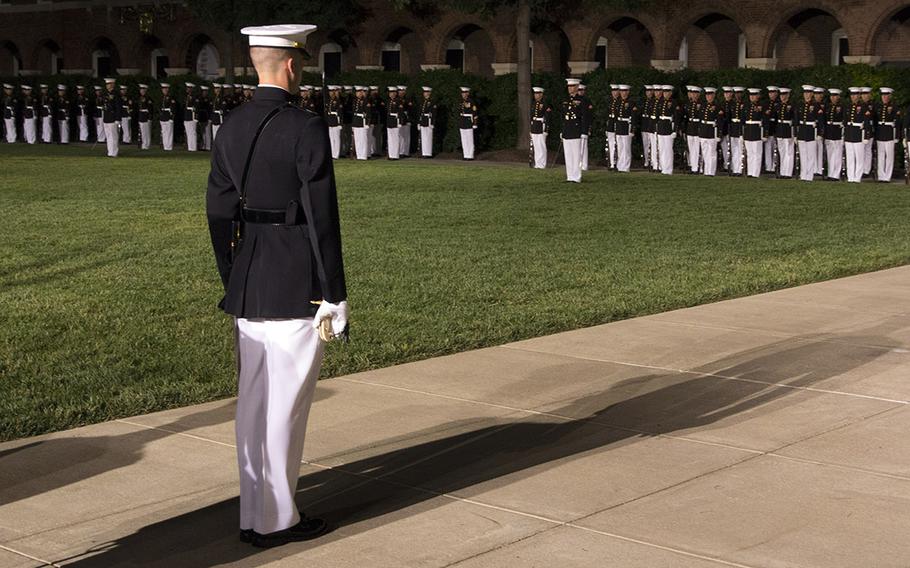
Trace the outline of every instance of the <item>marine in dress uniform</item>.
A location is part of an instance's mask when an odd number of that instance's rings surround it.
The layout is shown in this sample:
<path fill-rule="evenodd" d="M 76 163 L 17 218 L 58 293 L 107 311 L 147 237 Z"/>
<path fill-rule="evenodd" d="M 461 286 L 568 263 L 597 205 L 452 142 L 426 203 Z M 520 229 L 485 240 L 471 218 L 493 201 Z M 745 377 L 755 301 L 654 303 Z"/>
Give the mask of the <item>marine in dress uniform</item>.
<path fill-rule="evenodd" d="M 82 85 L 77 85 L 77 91 L 74 103 L 74 111 L 79 132 L 79 142 L 87 142 L 89 138 L 89 133 L 88 120 L 90 112 L 90 105 L 85 93 L 85 87 Z"/>
<path fill-rule="evenodd" d="M 852 86 L 849 91 L 851 101 L 849 107 L 847 105 L 844 120 L 844 136 L 847 182 L 858 183 L 862 181 L 865 156 L 865 149 L 870 143 L 874 133 L 872 118 L 872 109 L 863 103 L 861 99 L 862 88 Z"/>
<path fill-rule="evenodd" d="M 432 98 L 432 87 L 426 86 L 422 86 L 422 99 L 420 103 L 417 116 L 419 137 L 419 149 L 421 158 L 433 158 L 434 133 L 437 110 L 437 105 Z"/>
<path fill-rule="evenodd" d="M 730 159 L 729 170 L 732 176 L 742 176 L 744 168 L 744 148 L 742 114 L 744 108 L 747 103 L 744 99 L 744 88 L 741 86 L 734 86 L 732 103 L 727 110 L 727 124 L 728 136 L 730 140 Z"/>
<path fill-rule="evenodd" d="M 143 83 L 138 84 L 139 94 L 134 106 L 136 118 L 138 124 L 139 142 L 140 149 L 145 150 L 150 149 L 151 143 L 151 125 L 153 104 L 148 95 L 148 85 Z"/>
<path fill-rule="evenodd" d="M 581 150 L 581 171 L 588 171 L 589 159 L 589 153 L 588 142 L 593 126 L 593 106 L 590 100 L 586 95 L 586 85 L 579 83 L 577 91 L 577 95 L 582 99 L 582 105 L 589 109 L 590 114 L 592 118 L 588 124 L 588 130 L 585 136 L 582 137 Z"/>
<path fill-rule="evenodd" d="M 71 104 L 67 95 L 67 85 L 57 84 L 58 95 L 54 102 L 53 113 L 58 126 L 58 142 L 61 144 L 69 144 L 70 132 L 69 126 L 71 111 Z"/>
<path fill-rule="evenodd" d="M 824 122 L 827 116 L 827 104 L 825 100 L 826 89 L 822 87 L 816 86 L 813 91 L 815 104 L 821 111 L 819 120 L 817 124 L 816 133 L 816 168 L 815 175 L 824 176 L 824 159 L 825 155 L 824 142 Z"/>
<path fill-rule="evenodd" d="M 38 112 L 41 142 L 49 145 L 52 141 L 52 127 L 53 117 L 52 106 L 53 102 L 49 92 L 49 88 L 47 84 L 40 84 L 36 103 Z"/>
<path fill-rule="evenodd" d="M 212 130 L 211 123 L 212 105 L 210 97 L 210 88 L 206 85 L 200 86 L 201 93 L 197 103 L 198 109 L 198 120 L 202 137 L 202 149 L 210 152 L 212 143 Z"/>
<path fill-rule="evenodd" d="M 3 107 L 2 111 L 3 113 L 5 138 L 6 142 L 11 144 L 16 142 L 17 136 L 17 128 L 16 124 L 17 116 L 17 111 L 19 104 L 18 100 L 14 94 L 14 84 L 3 83 L 3 88 L 4 92 L 2 101 Z"/>
<path fill-rule="evenodd" d="M 341 104 L 342 129 L 340 158 L 346 158 L 350 156 L 353 150 L 353 138 L 352 125 L 353 111 L 354 87 L 346 85 L 342 87 L 340 96 Z"/>
<path fill-rule="evenodd" d="M 766 115 L 768 118 L 768 135 L 764 142 L 764 166 L 766 171 L 772 173 L 777 172 L 779 161 L 779 150 L 775 134 L 776 132 L 776 119 L 780 102 L 779 98 L 780 90 L 777 86 L 767 86 L 769 101 L 766 106 Z"/>
<path fill-rule="evenodd" d="M 327 88 L 329 92 L 329 98 L 326 102 L 325 107 L 325 117 L 328 125 L 330 144 L 331 142 L 331 155 L 333 159 L 339 159 L 341 151 L 341 138 L 343 125 L 342 122 L 343 105 L 340 96 L 340 86 L 336 85 L 329 85 Z"/>
<path fill-rule="evenodd" d="M 817 166 L 817 143 L 816 138 L 819 120 L 824 120 L 824 109 L 815 102 L 814 86 L 808 85 L 802 85 L 803 101 L 795 106 L 794 125 L 795 123 L 799 160 L 799 173 L 801 181 L 813 181 Z"/>
<path fill-rule="evenodd" d="M 771 120 L 772 131 L 774 135 L 777 153 L 778 177 L 784 179 L 789 179 L 793 177 L 795 162 L 795 129 L 796 115 L 795 108 L 790 101 L 790 89 L 786 87 L 780 87 L 778 91 L 779 97 L 773 107 L 774 111 Z"/>
<path fill-rule="evenodd" d="M 537 169 L 545 169 L 547 164 L 547 135 L 551 118 L 552 107 L 545 103 L 543 99 L 545 91 L 543 87 L 532 87 L 533 99 L 531 110 L 531 121 L 529 126 L 532 152 L 532 166 Z"/>
<path fill-rule="evenodd" d="M 725 118 L 722 122 L 720 134 L 720 144 L 722 159 L 722 168 L 730 174 L 732 144 L 729 134 L 730 117 L 734 116 L 735 107 L 734 93 L 733 88 L 729 86 L 722 86 L 721 89 L 723 99 L 719 103 L 724 113 Z"/>
<path fill-rule="evenodd" d="M 29 85 L 23 85 L 21 88 L 23 92 L 23 108 L 22 112 L 23 120 L 23 129 L 24 141 L 29 144 L 37 144 L 37 117 L 36 100 L 32 93 L 32 87 Z"/>
<path fill-rule="evenodd" d="M 700 100 L 701 94 L 701 87 L 690 85 L 686 87 L 688 100 L 684 108 L 683 117 L 685 136 L 687 147 L 688 166 L 690 175 L 699 173 L 701 164 L 701 142 L 699 136 L 699 129 L 703 104 Z"/>
<path fill-rule="evenodd" d="M 890 182 L 893 174 L 895 151 L 895 146 L 901 135 L 903 119 L 902 113 L 892 101 L 893 89 L 889 87 L 880 87 L 881 101 L 873 106 L 873 113 L 875 125 L 875 135 L 877 158 L 877 181 L 886 183 Z"/>
<path fill-rule="evenodd" d="M 716 89 L 712 87 L 704 87 L 705 101 L 701 108 L 698 125 L 698 132 L 700 144 L 700 152 L 703 163 L 703 172 L 707 177 L 716 175 L 718 152 L 717 145 L 720 139 L 720 135 L 726 116 L 723 106 L 716 101 Z"/>
<path fill-rule="evenodd" d="M 658 157 L 661 173 L 665 175 L 672 175 L 674 167 L 674 150 L 673 146 L 679 126 L 682 110 L 673 99 L 674 86 L 670 85 L 661 85 L 662 101 L 658 108 L 656 127 Z"/>
<path fill-rule="evenodd" d="M 616 169 L 617 159 L 616 134 L 615 128 L 617 107 L 619 99 L 619 84 L 610 84 L 611 93 L 609 103 L 606 120 L 606 140 L 607 144 L 606 148 L 607 164 L 610 169 Z M 582 152 L 583 158 L 583 162 L 585 161 L 584 157 L 587 153 L 584 142 Z M 588 168 L 583 166 L 581 170 L 586 171 Z"/>
<path fill-rule="evenodd" d="M 291 104 L 303 69 L 304 56 L 297 53 L 314 27 L 280 25 L 240 30 L 250 36 L 251 58 L 262 82 L 250 102 L 232 111 L 225 121 L 213 148 L 207 195 L 207 214 L 216 262 L 226 292 L 220 307 L 235 318 L 238 365 L 238 396 L 236 420 L 237 453 L 240 478 L 240 539 L 263 548 L 320 536 L 328 529 L 324 520 L 307 518 L 298 511 L 294 497 L 300 470 L 307 421 L 323 356 L 323 345 L 316 327 L 327 318 L 335 335 L 346 330 L 348 313 L 335 182 L 327 124 L 322 117 Z M 261 132 L 249 162 L 246 186 L 242 185 L 246 163 L 257 132 Z M 242 240 L 234 239 L 234 225 L 242 219 Z"/>
<path fill-rule="evenodd" d="M 384 130 L 385 110 L 386 105 L 380 94 L 379 86 L 374 85 L 370 85 L 371 114 L 371 139 L 370 154 L 377 157 L 382 155 L 382 135 Z"/>
<path fill-rule="evenodd" d="M 873 111 L 872 92 L 872 87 L 861 87 L 860 89 L 862 105 L 865 105 L 871 116 L 872 126 L 874 132 L 876 116 Z M 870 142 L 864 148 L 863 176 L 869 176 L 872 170 L 873 152 L 875 145 Z"/>
<path fill-rule="evenodd" d="M 105 99 L 103 87 L 95 84 L 94 89 L 95 92 L 92 110 L 92 114 L 94 121 L 96 136 L 96 141 L 99 143 L 106 143 L 106 136 L 103 119 Z"/>
<path fill-rule="evenodd" d="M 653 110 L 655 101 L 653 85 L 645 85 L 645 99 L 642 107 L 641 120 L 640 124 L 642 148 L 643 166 L 646 170 L 652 168 L 652 148 L 653 126 Z"/>
<path fill-rule="evenodd" d="M 119 145 L 120 135 L 119 131 L 122 108 L 120 98 L 115 88 L 115 79 L 106 77 L 105 81 L 106 91 L 104 97 L 102 116 L 103 127 L 105 132 L 105 136 L 108 157 L 117 157 L 119 153 Z"/>
<path fill-rule="evenodd" d="M 366 86 L 357 85 L 355 87 L 355 98 L 352 107 L 352 127 L 356 158 L 359 160 L 367 160 L 370 156 L 370 123 L 372 106 L 367 96 L 368 90 Z"/>
<path fill-rule="evenodd" d="M 184 101 L 182 118 L 183 122 L 186 139 L 187 151 L 194 152 L 198 150 L 198 115 L 197 106 L 198 100 L 194 92 L 196 85 L 190 82 L 185 82 L 186 91 Z"/>
<path fill-rule="evenodd" d="M 630 98 L 630 86 L 626 84 L 618 84 L 619 97 L 614 114 L 614 121 L 616 152 L 616 170 L 620 172 L 630 172 L 632 157 L 632 141 L 634 134 L 634 127 L 639 119 L 639 108 Z"/>
<path fill-rule="evenodd" d="M 120 122 L 122 134 L 122 144 L 131 144 L 132 140 L 132 132 L 131 125 L 133 110 L 133 104 L 128 92 L 128 85 L 121 85 L 120 88 L 121 114 Z"/>
<path fill-rule="evenodd" d="M 842 176 L 842 169 L 844 162 L 844 126 L 845 110 L 841 102 L 842 91 L 836 88 L 832 88 L 828 90 L 830 96 L 828 105 L 826 107 L 826 115 L 824 131 L 824 144 L 826 153 L 827 171 L 827 179 L 832 180 L 840 180 Z"/>
<path fill-rule="evenodd" d="M 411 138 L 412 118 L 414 110 L 414 105 L 412 100 L 407 94 L 407 85 L 398 85 L 399 98 L 402 106 L 401 122 L 399 132 L 401 139 L 399 148 L 402 157 L 407 157 L 411 155 Z"/>
<path fill-rule="evenodd" d="M 580 183 L 582 174 L 581 161 L 582 141 L 587 138 L 592 120 L 591 108 L 585 103 L 585 99 L 579 96 L 577 90 L 580 80 L 568 77 L 567 82 L 568 97 L 561 105 L 563 122 L 561 136 L 565 160 L 566 176 L 568 182 Z"/>
<path fill-rule="evenodd" d="M 158 110 L 158 115 L 161 132 L 162 142 L 162 146 L 165 151 L 171 151 L 173 147 L 175 117 L 178 116 L 178 111 L 176 99 L 170 93 L 170 85 L 167 83 L 161 83 L 160 85 L 162 96 Z"/>
<path fill-rule="evenodd" d="M 765 139 L 770 128 L 770 121 L 766 106 L 760 102 L 761 88 L 748 88 L 749 101 L 744 105 L 740 116 L 743 130 L 743 145 L 745 156 L 747 177 L 760 178 L 764 153 L 763 148 Z"/>
<path fill-rule="evenodd" d="M 399 127 L 401 115 L 401 103 L 398 97 L 398 90 L 397 86 L 388 86 L 388 99 L 385 110 L 386 111 L 385 118 L 388 158 L 390 160 L 396 160 L 400 158 L 400 144 L 401 138 L 399 132 Z"/>
<path fill-rule="evenodd" d="M 459 128 L 464 160 L 474 160 L 475 131 L 478 125 L 478 114 L 476 105 L 470 96 L 470 88 L 462 86 L 460 89 L 462 100 L 459 109 Z"/>
<path fill-rule="evenodd" d="M 224 85 L 220 83 L 213 83 L 212 87 L 213 91 L 211 107 L 212 108 L 211 117 L 212 139 L 216 138 L 221 125 L 227 110 L 227 97 L 225 93 Z"/>

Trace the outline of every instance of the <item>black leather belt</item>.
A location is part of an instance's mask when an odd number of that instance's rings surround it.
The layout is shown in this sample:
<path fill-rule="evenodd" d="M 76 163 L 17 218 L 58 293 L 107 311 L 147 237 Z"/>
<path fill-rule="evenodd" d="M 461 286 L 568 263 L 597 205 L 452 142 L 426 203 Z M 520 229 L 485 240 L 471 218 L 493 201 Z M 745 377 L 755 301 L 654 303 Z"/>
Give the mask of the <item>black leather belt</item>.
<path fill-rule="evenodd" d="M 242 218 L 245 222 L 255 224 L 291 225 L 303 225 L 303 223 L 296 222 L 288 223 L 288 212 L 285 210 L 270 210 L 260 209 L 242 208 Z M 296 215 L 291 216 L 296 218 Z"/>

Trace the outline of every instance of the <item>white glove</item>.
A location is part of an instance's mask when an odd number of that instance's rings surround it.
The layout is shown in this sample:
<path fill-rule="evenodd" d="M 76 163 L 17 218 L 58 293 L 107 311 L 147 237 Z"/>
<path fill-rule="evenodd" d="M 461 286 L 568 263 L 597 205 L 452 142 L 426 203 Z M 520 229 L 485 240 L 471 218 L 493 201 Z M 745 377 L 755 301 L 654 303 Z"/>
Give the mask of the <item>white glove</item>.
<path fill-rule="evenodd" d="M 337 335 L 341 334 L 347 326 L 349 315 L 349 309 L 346 301 L 342 301 L 337 304 L 333 304 L 324 300 L 320 305 L 315 316 L 312 324 L 314 329 L 318 329 L 321 322 L 327 318 L 331 319 L 333 333 Z"/>
<path fill-rule="evenodd" d="M 870 139 L 864 139 L 863 142 L 864 145 L 868 145 L 870 143 Z"/>
<path fill-rule="evenodd" d="M 581 138 L 583 139 L 587 139 L 588 137 L 589 136 L 585 134 L 581 134 Z"/>

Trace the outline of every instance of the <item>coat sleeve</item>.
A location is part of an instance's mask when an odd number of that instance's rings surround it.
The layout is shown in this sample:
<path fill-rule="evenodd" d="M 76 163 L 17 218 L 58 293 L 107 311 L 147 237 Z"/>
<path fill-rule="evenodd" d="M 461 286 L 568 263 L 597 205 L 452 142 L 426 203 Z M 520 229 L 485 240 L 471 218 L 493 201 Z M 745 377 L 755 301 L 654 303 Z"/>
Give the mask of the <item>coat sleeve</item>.
<path fill-rule="evenodd" d="M 296 152 L 298 174 L 303 185 L 302 199 L 309 199 L 313 217 L 307 221 L 312 224 L 316 234 L 318 249 L 321 254 L 326 278 L 321 282 L 323 297 L 327 302 L 336 303 L 347 299 L 346 286 L 342 255 L 340 224 L 335 179 L 327 123 L 322 117 L 313 117 L 307 121 L 298 140 Z"/>
<path fill-rule="evenodd" d="M 223 151 L 216 138 L 212 153 L 211 168 L 208 180 L 206 200 L 206 206 L 209 229 L 217 267 L 223 285 L 226 291 L 228 284 L 232 266 L 232 258 L 231 249 L 233 221 L 239 219 L 240 199 L 238 191 L 224 166 Z"/>

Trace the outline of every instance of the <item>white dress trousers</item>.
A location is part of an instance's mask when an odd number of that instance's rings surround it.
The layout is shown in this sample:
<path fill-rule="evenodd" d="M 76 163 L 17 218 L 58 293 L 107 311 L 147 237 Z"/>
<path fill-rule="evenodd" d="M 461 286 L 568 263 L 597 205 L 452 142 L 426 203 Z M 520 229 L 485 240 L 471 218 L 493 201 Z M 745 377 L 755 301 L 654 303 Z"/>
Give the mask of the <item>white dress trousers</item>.
<path fill-rule="evenodd" d="M 699 171 L 701 146 L 701 139 L 697 136 L 687 135 L 688 160 L 688 164 L 691 172 L 696 173 Z"/>
<path fill-rule="evenodd" d="M 59 143 L 64 144 L 69 144 L 69 120 L 58 120 Z"/>
<path fill-rule="evenodd" d="M 817 136 L 816 139 L 816 169 L 815 173 L 818 175 L 824 175 L 823 166 L 825 153 L 825 149 L 824 138 Z"/>
<path fill-rule="evenodd" d="M 297 524 L 300 518 L 294 498 L 300 472 L 307 422 L 323 356 L 324 346 L 312 324 L 312 318 L 279 319 L 254 319 L 236 318 L 236 345 L 238 361 L 238 395 L 235 428 L 240 484 L 240 528 L 265 534 L 285 529 Z"/>
<path fill-rule="evenodd" d="M 337 159 L 339 158 L 341 150 L 341 140 L 342 126 L 329 126 L 329 134 L 332 158 Z"/>
<path fill-rule="evenodd" d="M 367 160 L 369 157 L 369 139 L 370 129 L 368 125 L 363 127 L 353 127 L 353 134 L 356 157 L 359 160 Z"/>
<path fill-rule="evenodd" d="M 400 158 L 400 153 L 399 149 L 400 143 L 399 127 L 387 127 L 387 144 L 388 158 L 391 159 L 396 160 Z"/>
<path fill-rule="evenodd" d="M 844 140 L 839 139 L 835 140 L 825 140 L 825 147 L 827 154 L 827 178 L 839 180 L 842 176 L 844 144 Z"/>
<path fill-rule="evenodd" d="M 847 182 L 857 183 L 861 182 L 863 173 L 865 150 L 865 146 L 870 145 L 860 142 L 845 142 L 846 166 Z"/>
<path fill-rule="evenodd" d="M 878 181 L 890 181 L 893 173 L 895 149 L 895 141 L 876 141 L 877 149 L 877 177 Z"/>
<path fill-rule="evenodd" d="M 813 181 L 814 176 L 817 168 L 817 149 L 816 140 L 810 141 L 799 141 L 800 165 L 800 170 L 799 174 L 802 181 Z"/>
<path fill-rule="evenodd" d="M 202 128 L 203 150 L 210 151 L 212 145 L 213 135 L 212 126 L 210 121 L 206 121 L 202 123 Z"/>
<path fill-rule="evenodd" d="M 421 153 L 422 157 L 428 158 L 433 156 L 433 144 L 434 126 L 418 126 L 421 143 Z"/>
<path fill-rule="evenodd" d="M 37 119 L 33 118 L 29 119 L 28 118 L 23 120 L 23 125 L 24 135 L 25 141 L 29 144 L 35 144 L 37 141 Z"/>
<path fill-rule="evenodd" d="M 617 163 L 617 149 L 616 136 L 615 132 L 607 131 L 607 142 L 608 164 L 611 169 L 616 167 Z M 585 139 L 583 146 L 583 151 L 586 155 L 587 147 L 587 140 Z M 584 164 L 582 170 L 587 170 L 587 164 Z"/>
<path fill-rule="evenodd" d="M 660 137 L 655 133 L 649 133 L 650 143 L 650 166 L 652 170 L 656 171 L 660 169 L 659 139 Z"/>
<path fill-rule="evenodd" d="M 174 120 L 169 120 L 167 121 L 159 121 L 161 130 L 162 142 L 162 146 L 165 151 L 171 151 L 173 148 L 173 136 Z"/>
<path fill-rule="evenodd" d="M 409 122 L 408 124 L 400 126 L 399 130 L 401 138 L 400 144 L 399 148 L 401 156 L 410 156 L 411 136 L 411 125 Z"/>
<path fill-rule="evenodd" d="M 648 132 L 641 132 L 642 145 L 643 155 L 643 167 L 647 169 L 651 164 L 651 141 L 652 133 Z"/>
<path fill-rule="evenodd" d="M 733 174 L 739 175 L 743 173 L 743 140 L 740 136 L 739 137 L 731 138 L 730 157 L 729 167 Z"/>
<path fill-rule="evenodd" d="M 658 135 L 659 162 L 661 173 L 665 175 L 672 175 L 674 167 L 673 142 L 676 135 L 670 134 L 672 135 Z"/>
<path fill-rule="evenodd" d="M 41 134 L 42 142 L 47 143 L 52 143 L 52 116 L 48 116 L 42 118 Z"/>
<path fill-rule="evenodd" d="M 545 169 L 547 164 L 547 150 L 546 141 L 547 135 L 545 132 L 537 134 L 532 133 L 531 136 L 533 146 L 534 158 L 534 168 L 539 169 Z"/>
<path fill-rule="evenodd" d="M 6 141 L 9 143 L 16 143 L 16 126 L 14 117 L 9 119 L 4 119 Z"/>
<path fill-rule="evenodd" d="M 779 166 L 778 172 L 780 176 L 788 177 L 792 177 L 794 169 L 795 145 L 793 138 L 776 138 L 776 142 L 778 150 Z"/>
<path fill-rule="evenodd" d="M 194 152 L 198 150 L 198 133 L 197 128 L 198 124 L 198 120 L 192 120 L 188 121 L 184 121 L 184 124 L 186 137 L 187 151 Z"/>
<path fill-rule="evenodd" d="M 150 149 L 151 141 L 151 121 L 145 121 L 145 122 L 139 121 L 139 129 L 141 141 L 141 149 L 145 150 Z"/>
<path fill-rule="evenodd" d="M 580 167 L 582 171 L 588 171 L 588 137 L 581 138 L 580 163 Z M 614 157 L 615 155 L 615 141 L 614 143 Z"/>
<path fill-rule="evenodd" d="M 718 138 L 699 138 L 700 144 L 700 151 L 704 164 L 703 173 L 707 176 L 715 176 L 717 167 L 717 150 Z"/>
<path fill-rule="evenodd" d="M 769 172 L 775 172 L 774 155 L 774 150 L 777 144 L 777 139 L 773 136 L 768 136 L 764 142 L 764 152 L 765 170 Z"/>
<path fill-rule="evenodd" d="M 96 132 L 96 136 L 97 142 L 102 143 L 106 142 L 105 130 L 104 125 L 103 119 L 98 116 L 95 120 Z"/>
<path fill-rule="evenodd" d="M 574 139 L 563 139 L 563 144 L 565 163 L 567 181 L 579 183 L 582 175 L 581 164 L 582 138 L 576 138 Z"/>
<path fill-rule="evenodd" d="M 721 149 L 723 161 L 723 166 L 726 170 L 730 171 L 732 152 L 732 141 L 730 135 L 725 135 L 720 139 Z"/>
<path fill-rule="evenodd" d="M 103 123 L 107 148 L 107 155 L 110 157 L 117 157 L 119 153 L 119 134 L 118 130 L 119 124 L 118 122 L 113 122 L 111 123 Z"/>
<path fill-rule="evenodd" d="M 461 128 L 460 131 L 461 142 L 463 151 L 463 157 L 466 159 L 474 159 L 474 128 Z"/>
<path fill-rule="evenodd" d="M 621 172 L 629 172 L 631 167 L 632 155 L 632 134 L 625 135 L 615 134 L 616 152 L 616 169 Z"/>
<path fill-rule="evenodd" d="M 761 175 L 763 156 L 763 143 L 760 139 L 755 141 L 744 141 L 744 147 L 746 154 L 746 160 L 747 176 L 757 178 Z"/>
<path fill-rule="evenodd" d="M 131 117 L 121 117 L 122 141 L 125 144 L 131 144 Z"/>
<path fill-rule="evenodd" d="M 863 174 L 867 175 L 871 173 L 872 160 L 873 154 L 873 144 L 871 141 L 867 144 L 865 144 L 864 151 Z"/>
<path fill-rule="evenodd" d="M 79 130 L 79 142 L 86 142 L 89 136 L 88 125 L 88 120 L 86 115 L 82 115 L 77 117 L 78 126 Z"/>

